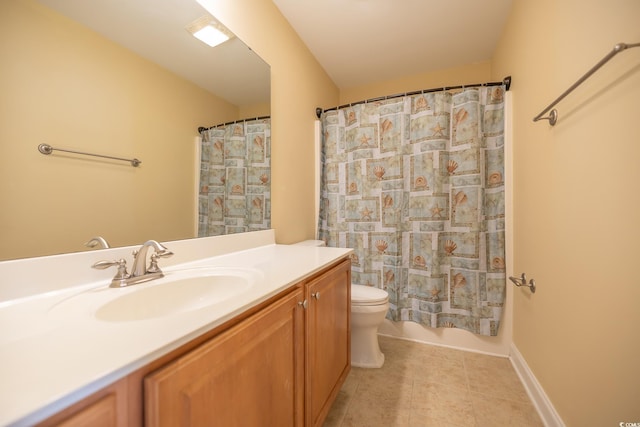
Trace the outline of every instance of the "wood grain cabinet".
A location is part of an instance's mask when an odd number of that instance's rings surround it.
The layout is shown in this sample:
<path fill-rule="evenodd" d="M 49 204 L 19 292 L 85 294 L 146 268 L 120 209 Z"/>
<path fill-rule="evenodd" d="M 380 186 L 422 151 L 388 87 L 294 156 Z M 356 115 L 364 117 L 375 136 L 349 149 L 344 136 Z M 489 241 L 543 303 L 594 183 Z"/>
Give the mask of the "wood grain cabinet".
<path fill-rule="evenodd" d="M 285 297 L 156 372 L 146 377 L 144 386 L 145 394 L 145 418 L 147 426 L 275 426 L 298 426 L 303 409 L 303 333 L 302 291 Z"/>
<path fill-rule="evenodd" d="M 350 276 L 351 272 L 350 261 L 345 261 L 334 268 L 314 278 L 305 285 L 306 295 L 308 302 L 306 328 L 306 373 L 305 377 L 306 391 L 306 426 L 321 426 L 350 370 Z"/>
<path fill-rule="evenodd" d="M 318 426 L 322 424 L 350 369 L 350 261 L 346 260 L 300 285 L 297 291 L 273 304 L 151 375 L 145 378 L 145 418 L 147 426 L 254 426 L 259 427 Z"/>
<path fill-rule="evenodd" d="M 85 426 L 144 426 L 309 427 L 321 426 L 350 369 L 350 260 L 346 258 L 312 277 L 293 286 L 283 293 L 177 349 L 45 421 L 42 425 Z"/>
<path fill-rule="evenodd" d="M 84 427 L 88 426 L 97 427 L 125 427 L 129 425 L 127 414 L 127 379 L 125 378 L 101 390 L 89 397 L 47 419 L 41 423 L 37 424 L 37 427 L 48 427 L 52 426 L 63 427 Z"/>

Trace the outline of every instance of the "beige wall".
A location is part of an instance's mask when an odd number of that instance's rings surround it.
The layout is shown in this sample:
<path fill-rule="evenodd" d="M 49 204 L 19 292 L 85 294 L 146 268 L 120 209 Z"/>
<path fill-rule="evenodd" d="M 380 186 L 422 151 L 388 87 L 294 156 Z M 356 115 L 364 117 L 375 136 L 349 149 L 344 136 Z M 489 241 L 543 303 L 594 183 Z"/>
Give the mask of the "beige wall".
<path fill-rule="evenodd" d="M 403 77 L 368 85 L 341 89 L 340 94 L 340 104 L 347 104 L 351 102 L 356 102 L 372 98 L 426 89 L 489 82 L 491 75 L 491 61 L 486 61 L 463 66 Z M 502 77 L 497 80 L 501 81 Z"/>
<path fill-rule="evenodd" d="M 238 118 L 243 119 L 258 117 L 270 115 L 270 104 L 253 104 L 255 105 L 240 106 L 238 110 Z"/>
<path fill-rule="evenodd" d="M 272 226 L 275 230 L 278 243 L 289 243 L 314 238 L 315 229 L 314 160 L 314 132 L 315 108 L 336 105 L 339 99 L 337 88 L 271 1 L 257 0 L 203 0 L 202 4 L 244 41 L 271 66 L 272 158 Z"/>
<path fill-rule="evenodd" d="M 82 244 L 97 233 L 102 234 L 115 246 L 137 244 L 150 238 L 169 240 L 193 236 L 195 217 L 195 140 L 198 126 L 211 123 L 213 116 L 223 121 L 237 119 L 238 109 L 189 83 L 30 0 L 2 0 L 0 4 L 0 134 L 0 259 L 5 259 L 84 250 Z M 122 162 L 104 162 L 89 158 L 73 159 L 60 152 L 51 157 L 40 154 L 36 149 L 39 143 L 47 143 L 55 147 L 125 157 L 136 157 L 142 160 L 141 168 L 133 168 Z"/>
<path fill-rule="evenodd" d="M 589 1 L 579 0 L 515 0 L 508 24 L 492 62 L 493 78 L 513 75 L 514 121 L 515 226 L 515 273 L 526 272 L 539 286 L 534 296 L 519 288 L 515 293 L 514 310 L 514 342 L 567 426 L 617 426 L 621 422 L 640 422 L 640 283 L 637 270 L 640 236 L 640 191 L 637 187 L 640 180 L 640 134 L 636 124 L 640 116 L 640 47 L 618 55 L 558 105 L 559 121 L 553 129 L 545 122 L 532 123 L 532 119 L 606 54 L 618 42 L 640 42 L 640 2 L 635 0 Z"/>

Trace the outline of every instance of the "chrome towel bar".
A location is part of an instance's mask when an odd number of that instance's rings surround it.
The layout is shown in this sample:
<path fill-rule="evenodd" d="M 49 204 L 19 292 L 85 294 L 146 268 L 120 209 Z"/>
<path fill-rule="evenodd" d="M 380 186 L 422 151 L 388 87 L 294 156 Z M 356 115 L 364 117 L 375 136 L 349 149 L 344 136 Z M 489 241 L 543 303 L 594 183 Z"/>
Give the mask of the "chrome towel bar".
<path fill-rule="evenodd" d="M 138 158 L 129 159 L 105 155 L 95 154 L 77 151 L 55 148 L 47 144 L 42 143 L 38 147 L 38 151 L 46 155 L 50 155 L 54 150 L 59 151 L 77 154 L 98 157 L 111 159 L 116 160 L 120 160 L 128 162 L 134 167 L 138 167 L 142 162 Z"/>
<path fill-rule="evenodd" d="M 617 43 L 612 50 L 585 74 L 555 100 L 533 119 L 534 123 L 540 120 L 548 120 L 550 125 L 553 126 L 557 123 L 558 115 L 557 109 L 551 109 L 600 68 L 617 54 L 629 48 L 640 47 L 640 43 L 627 44 L 625 43 Z M 550 110 L 551 110 L 548 116 L 542 116 Z"/>

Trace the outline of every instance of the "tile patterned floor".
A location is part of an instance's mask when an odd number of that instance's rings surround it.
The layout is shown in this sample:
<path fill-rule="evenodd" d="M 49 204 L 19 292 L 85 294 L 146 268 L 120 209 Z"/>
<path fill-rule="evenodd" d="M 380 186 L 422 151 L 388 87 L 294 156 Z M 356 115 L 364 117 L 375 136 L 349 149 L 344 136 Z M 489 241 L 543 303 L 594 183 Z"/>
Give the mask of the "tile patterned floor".
<path fill-rule="evenodd" d="M 384 366 L 379 369 L 367 369 L 353 368 L 341 390 L 325 422 L 324 427 L 500 427 L 538 427 L 543 425 L 523 386 L 508 359 L 417 343 L 386 337 L 380 337 L 380 346 L 386 358 Z"/>

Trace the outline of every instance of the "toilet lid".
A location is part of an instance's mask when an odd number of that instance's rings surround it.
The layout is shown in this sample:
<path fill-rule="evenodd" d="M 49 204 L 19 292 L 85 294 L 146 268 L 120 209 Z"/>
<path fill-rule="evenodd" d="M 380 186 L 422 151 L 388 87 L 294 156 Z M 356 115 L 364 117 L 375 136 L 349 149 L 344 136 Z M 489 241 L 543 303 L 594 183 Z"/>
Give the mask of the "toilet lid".
<path fill-rule="evenodd" d="M 383 304 L 388 301 L 388 293 L 383 290 L 369 286 L 359 285 L 351 285 L 351 298 L 352 304 L 365 305 L 370 305 Z"/>

